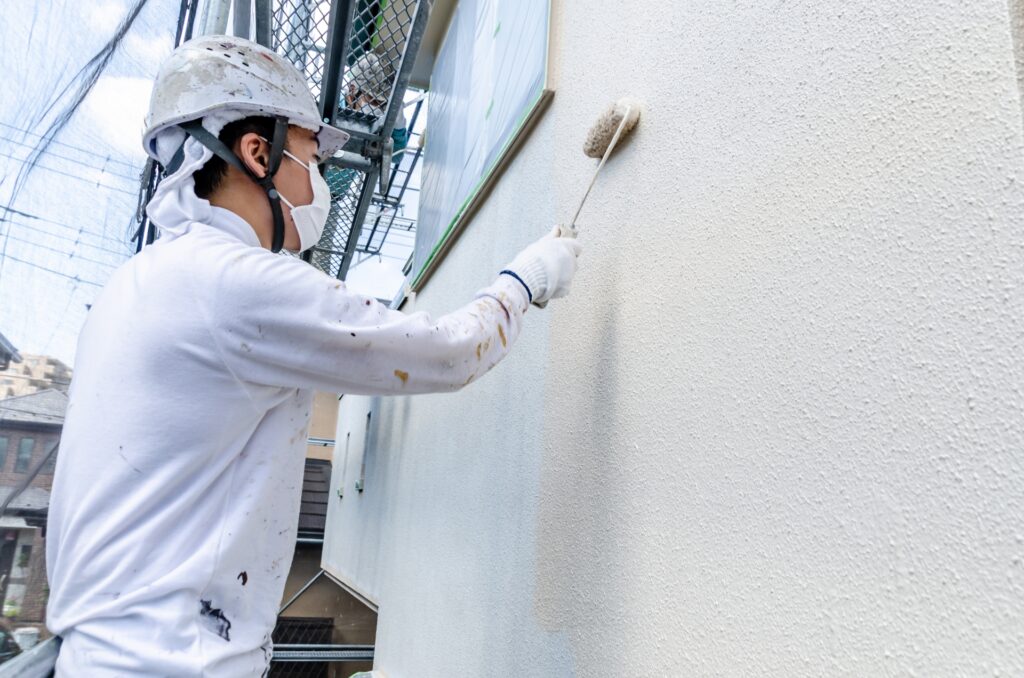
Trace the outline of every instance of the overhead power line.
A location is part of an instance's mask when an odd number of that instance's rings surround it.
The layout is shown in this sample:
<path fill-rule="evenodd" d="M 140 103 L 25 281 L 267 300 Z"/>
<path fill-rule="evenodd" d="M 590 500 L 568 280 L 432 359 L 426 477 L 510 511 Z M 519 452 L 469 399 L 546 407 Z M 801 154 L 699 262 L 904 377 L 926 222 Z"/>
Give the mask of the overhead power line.
<path fill-rule="evenodd" d="M 94 150 L 87 149 L 77 146 L 56 140 L 51 140 L 51 143 L 62 146 L 84 153 L 90 154 L 99 157 L 106 157 L 102 154 L 98 153 Z M 43 135 L 11 125 L 6 123 L 0 122 L 0 127 L 3 127 L 38 138 L 43 138 Z M 129 162 L 111 158 L 111 162 L 115 162 L 129 167 L 136 170 L 137 166 Z"/>
<path fill-rule="evenodd" d="M 98 81 L 104 71 L 110 63 L 128 32 L 149 0 L 135 0 L 109 40 L 75 72 L 62 88 L 52 87 L 54 91 L 40 107 L 40 113 L 32 116 L 41 125 L 48 121 L 36 147 L 18 170 L 12 183 L 7 204 L 14 204 L 37 163 L 58 134 L 64 129 Z M 9 241 L 4 240 L 0 250 L 0 281 L 4 268 L 6 248 Z M 126 191 L 120 191 L 129 195 L 135 195 Z"/>
<path fill-rule="evenodd" d="M 78 276 L 73 276 L 41 265 L 35 262 L 28 261 L 6 254 L 5 258 L 15 262 L 31 266 L 39 270 L 72 280 L 78 283 L 93 285 L 98 287 L 102 287 L 104 283 L 97 282 L 83 279 Z"/>
<path fill-rule="evenodd" d="M 85 230 L 80 226 L 75 226 L 62 222 L 46 218 L 38 215 L 7 207 L 0 205 L 0 211 L 2 211 L 20 216 L 29 219 L 55 225 L 64 228 L 75 231 L 77 233 L 92 236 L 102 240 L 107 240 L 127 247 L 127 243 L 114 237 L 103 234 Z M 7 221 L 5 217 L 0 217 L 0 222 Z"/>
<path fill-rule="evenodd" d="M 67 243 L 73 247 L 86 247 L 91 249 L 125 258 L 130 257 L 132 253 L 126 244 L 124 250 L 118 250 L 91 243 L 91 242 L 60 233 L 54 233 L 44 229 L 35 224 L 30 224 L 23 222 L 0 218 L 0 222 L 5 222 L 15 224 L 32 230 L 32 232 L 58 239 Z M 10 235 L 11 239 L 17 239 L 16 236 Z M 90 235 L 88 232 L 83 234 Z"/>
<path fill-rule="evenodd" d="M 50 167 L 37 162 L 34 166 L 40 169 L 45 170 L 99 187 L 129 195 L 134 197 L 137 193 L 98 182 Z M 10 154 L 0 153 L 0 156 L 7 157 L 23 163 L 27 160 Z"/>
<path fill-rule="evenodd" d="M 86 162 L 79 158 L 74 158 L 56 153 L 52 151 L 48 151 L 46 155 L 52 157 L 79 164 L 111 175 L 135 183 L 139 182 L 140 178 L 137 176 L 131 176 L 112 171 L 106 167 L 93 164 Z M 34 148 L 29 144 L 0 136 L 0 142 L 6 142 L 27 148 Z M 95 157 L 113 162 L 113 158 L 96 155 Z M 7 155 L 6 157 L 15 157 Z"/>
<path fill-rule="evenodd" d="M 34 233 L 58 239 L 66 243 L 72 247 L 86 247 L 96 251 L 116 255 L 120 257 L 130 257 L 132 252 L 126 244 L 124 249 L 120 250 L 102 246 L 82 239 L 59 233 L 54 233 L 38 226 L 39 225 L 4 219 L 0 219 L 0 221 L 17 225 L 30 229 Z M 16 238 L 13 235 L 9 237 Z"/>
<path fill-rule="evenodd" d="M 47 250 L 54 253 L 63 255 L 69 259 L 74 259 L 100 265 L 113 269 L 120 265 L 119 263 L 106 262 L 90 258 L 79 254 L 75 252 L 70 252 L 62 250 L 29 240 L 20 238 L 15 236 L 7 235 L 10 239 L 16 241 L 41 249 Z"/>

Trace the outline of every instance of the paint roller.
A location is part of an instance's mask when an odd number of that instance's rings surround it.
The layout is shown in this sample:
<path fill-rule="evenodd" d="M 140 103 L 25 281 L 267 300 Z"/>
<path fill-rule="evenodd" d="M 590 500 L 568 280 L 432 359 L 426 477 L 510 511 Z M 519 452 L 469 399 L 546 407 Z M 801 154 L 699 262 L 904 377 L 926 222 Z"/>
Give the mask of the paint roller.
<path fill-rule="evenodd" d="M 641 105 L 638 100 L 625 96 L 610 105 L 589 130 L 583 147 L 584 155 L 593 158 L 601 158 L 599 163 L 569 225 L 560 227 L 562 237 L 575 237 L 577 233 L 576 220 L 587 200 L 601 170 L 616 146 L 622 138 L 632 132 L 639 120 Z"/>
<path fill-rule="evenodd" d="M 559 225 L 559 236 L 576 238 L 577 234 L 576 221 L 593 187 L 602 168 L 616 146 L 622 138 L 632 132 L 639 120 L 641 105 L 638 100 L 628 97 L 623 97 L 610 105 L 589 130 L 583 148 L 585 156 L 601 159 L 569 225 Z M 541 308 L 546 307 L 547 302 L 534 304 Z"/>

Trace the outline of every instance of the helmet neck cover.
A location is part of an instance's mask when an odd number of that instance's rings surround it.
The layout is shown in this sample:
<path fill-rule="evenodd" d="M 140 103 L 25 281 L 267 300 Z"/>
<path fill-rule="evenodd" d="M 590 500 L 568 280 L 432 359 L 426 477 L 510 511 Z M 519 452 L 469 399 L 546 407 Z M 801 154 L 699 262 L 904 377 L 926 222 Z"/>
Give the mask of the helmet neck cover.
<path fill-rule="evenodd" d="M 273 177 L 280 167 L 286 142 L 288 127 L 287 119 L 282 116 L 276 116 L 270 156 L 266 172 L 261 178 L 253 171 L 225 144 L 216 136 L 203 127 L 200 120 L 196 120 L 180 123 L 179 127 L 189 136 L 193 138 L 227 163 L 241 171 L 264 190 L 271 208 L 273 220 L 271 251 L 277 254 L 283 248 L 285 231 L 283 213 L 279 194 L 273 182 Z M 180 166 L 184 154 L 182 145 L 168 164 L 165 173 L 170 175 Z"/>

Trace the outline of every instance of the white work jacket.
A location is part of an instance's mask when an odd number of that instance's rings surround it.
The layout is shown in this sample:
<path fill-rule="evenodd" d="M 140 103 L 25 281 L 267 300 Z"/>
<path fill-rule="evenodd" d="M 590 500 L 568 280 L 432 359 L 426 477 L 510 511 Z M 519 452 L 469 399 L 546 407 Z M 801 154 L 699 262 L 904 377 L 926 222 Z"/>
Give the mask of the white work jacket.
<path fill-rule="evenodd" d="M 90 311 L 81 337 L 51 498 L 47 542 L 50 593 L 47 626 L 65 639 L 58 662 L 58 676 L 260 676 L 268 670 L 271 634 L 295 547 L 312 390 L 357 394 L 409 394 L 458 390 L 480 376 L 505 356 L 518 335 L 529 300 L 520 282 L 502 275 L 468 306 L 434 321 L 424 313 L 405 315 L 362 296 L 298 259 L 261 248 L 252 227 L 230 211 L 209 207 L 207 223 L 189 222 L 172 238 L 158 240 L 116 271 Z"/>

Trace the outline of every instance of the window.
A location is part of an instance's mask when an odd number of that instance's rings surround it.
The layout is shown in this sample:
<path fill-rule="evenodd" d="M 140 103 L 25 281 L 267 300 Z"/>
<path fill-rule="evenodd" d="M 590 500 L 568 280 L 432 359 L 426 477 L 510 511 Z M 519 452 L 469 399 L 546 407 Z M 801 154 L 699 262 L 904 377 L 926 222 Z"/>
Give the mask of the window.
<path fill-rule="evenodd" d="M 42 467 L 40 472 L 44 474 L 54 474 L 57 458 L 58 453 L 57 449 L 53 449 L 50 453 L 50 455 L 46 462 Z"/>
<path fill-rule="evenodd" d="M 6 462 L 9 440 L 9 438 L 3 435 L 0 439 L 0 471 L 2 471 L 4 467 Z"/>
<path fill-rule="evenodd" d="M 20 546 L 20 550 L 17 557 L 17 567 L 23 569 L 28 567 L 31 560 L 32 544 L 24 544 Z"/>
<path fill-rule="evenodd" d="M 28 471 L 31 460 L 35 442 L 34 438 L 26 438 L 20 439 L 14 471 L 17 473 L 24 473 Z"/>
<path fill-rule="evenodd" d="M 548 77 L 548 47 L 550 0 L 521 0 L 502 4 L 496 12 L 494 3 L 474 2 L 445 3 L 455 5 L 445 39 L 440 41 L 430 77 L 429 134 L 432 141 L 424 146 L 422 163 L 437 168 L 421 188 L 411 276 L 411 290 L 419 290 L 445 255 L 446 247 L 470 220 L 474 208 L 486 200 L 487 188 L 493 185 L 515 152 L 517 139 L 523 139 L 552 97 Z M 472 71 L 472 79 L 463 64 L 486 64 L 490 67 Z M 473 96 L 478 92 L 487 92 L 487 96 Z"/>

